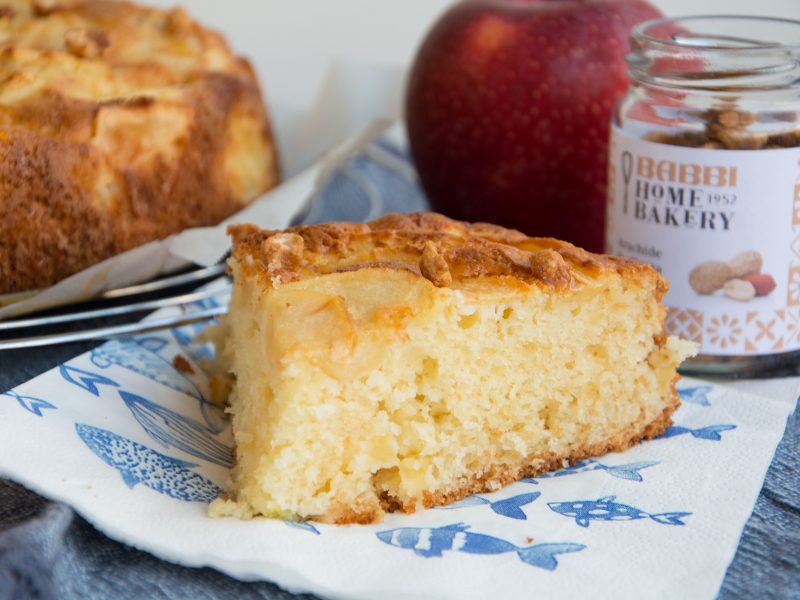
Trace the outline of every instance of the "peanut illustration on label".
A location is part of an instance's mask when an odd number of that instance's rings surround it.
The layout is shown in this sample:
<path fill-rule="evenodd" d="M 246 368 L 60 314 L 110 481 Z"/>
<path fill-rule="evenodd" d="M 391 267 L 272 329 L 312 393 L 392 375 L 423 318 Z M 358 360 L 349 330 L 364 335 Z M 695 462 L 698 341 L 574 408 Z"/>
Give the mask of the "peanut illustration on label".
<path fill-rule="evenodd" d="M 754 285 L 749 281 L 742 279 L 735 278 L 727 281 L 723 286 L 724 294 L 731 299 L 741 301 L 748 301 L 756 296 L 756 290 Z"/>
<path fill-rule="evenodd" d="M 720 261 L 707 261 L 700 264 L 691 271 L 689 275 L 689 281 L 692 288 L 699 294 L 711 294 L 722 288 L 726 282 L 734 278 L 733 271 L 731 267 L 728 263 Z"/>
<path fill-rule="evenodd" d="M 746 276 L 742 279 L 753 285 L 757 296 L 765 296 L 771 293 L 776 287 L 776 282 L 771 275 L 758 273 Z"/>
<path fill-rule="evenodd" d="M 760 253 L 754 250 L 749 250 L 738 255 L 728 262 L 720 261 L 705 261 L 696 266 L 689 274 L 689 283 L 693 290 L 699 294 L 709 295 L 721 290 L 727 298 L 742 302 L 749 301 L 756 297 L 767 296 L 776 288 L 776 282 L 772 276 L 761 272 L 763 264 L 763 258 Z"/>

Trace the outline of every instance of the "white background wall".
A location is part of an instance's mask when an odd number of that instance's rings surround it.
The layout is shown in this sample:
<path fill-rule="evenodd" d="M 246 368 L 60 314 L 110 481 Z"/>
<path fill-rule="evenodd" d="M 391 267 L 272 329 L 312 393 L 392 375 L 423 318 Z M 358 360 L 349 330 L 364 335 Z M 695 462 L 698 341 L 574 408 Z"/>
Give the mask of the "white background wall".
<path fill-rule="evenodd" d="M 259 72 L 270 103 L 282 105 L 309 106 L 326 68 L 336 58 L 400 65 L 408 64 L 420 39 L 435 19 L 454 0 L 183 0 L 182 4 L 200 21 L 226 33 L 230 42 L 241 52 L 250 57 Z M 800 19 L 800 0 L 650 0 L 669 16 L 708 14 L 752 14 Z M 176 0 L 148 0 L 154 5 L 173 6 Z"/>
<path fill-rule="evenodd" d="M 274 132 L 280 149 L 284 177 L 293 175 L 377 118 L 400 116 L 402 109 L 403 73 L 412 61 L 419 42 L 436 19 L 454 0 L 179 0 L 199 21 L 223 32 L 236 50 L 250 58 L 259 75 L 270 109 Z M 670 16 L 709 14 L 747 14 L 800 18 L 800 0 L 649 0 Z M 346 63 L 349 68 L 337 70 L 332 80 L 327 80 L 324 98 L 316 102 L 325 76 L 333 62 Z M 139 0 L 164 7 L 175 5 L 177 0 Z M 397 67 L 389 70 L 375 69 L 376 65 Z"/>

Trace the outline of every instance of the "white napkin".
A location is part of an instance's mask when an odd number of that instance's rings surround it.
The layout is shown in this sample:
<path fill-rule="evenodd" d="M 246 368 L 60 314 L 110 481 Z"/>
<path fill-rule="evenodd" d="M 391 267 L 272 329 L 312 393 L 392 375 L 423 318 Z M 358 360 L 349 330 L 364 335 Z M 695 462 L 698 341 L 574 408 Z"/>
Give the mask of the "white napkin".
<path fill-rule="evenodd" d="M 627 452 L 599 457 L 571 469 L 513 484 L 495 493 L 476 496 L 449 507 L 407 515 L 391 515 L 381 524 L 365 526 L 293 525 L 277 520 L 212 519 L 206 516 L 206 505 L 226 479 L 232 435 L 217 409 L 204 400 L 208 382 L 199 365 L 210 349 L 190 342 L 200 325 L 108 343 L 0 396 L 0 474 L 71 506 L 110 536 L 171 561 L 192 566 L 209 565 L 238 578 L 271 580 L 290 590 L 312 592 L 328 598 L 434 599 L 636 597 L 713 598 L 718 590 L 795 401 L 798 379 L 749 385 L 750 392 L 708 382 L 685 379 L 679 385 L 684 402 L 667 437 L 638 445 Z M 180 353 L 195 371 L 185 375 L 171 366 Z"/>

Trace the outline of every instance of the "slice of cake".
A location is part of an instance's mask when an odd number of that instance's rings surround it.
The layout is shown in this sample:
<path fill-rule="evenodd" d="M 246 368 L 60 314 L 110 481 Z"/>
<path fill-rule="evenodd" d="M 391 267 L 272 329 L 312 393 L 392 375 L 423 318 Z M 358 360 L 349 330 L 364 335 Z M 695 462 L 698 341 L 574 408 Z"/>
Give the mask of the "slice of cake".
<path fill-rule="evenodd" d="M 668 285 L 651 267 L 625 259 L 595 255 L 554 239 L 534 238 L 492 225 L 459 223 L 435 214 L 390 215 L 368 224 L 332 223 L 273 232 L 245 225 L 232 228 L 234 246 L 230 266 L 234 280 L 225 353 L 236 382 L 230 403 L 237 452 L 230 499 L 217 500 L 210 513 L 250 517 L 255 515 L 343 523 L 370 523 L 381 519 L 385 511 L 406 511 L 448 503 L 472 493 L 494 490 L 519 478 L 535 475 L 585 457 L 621 450 L 664 431 L 679 403 L 674 386 L 677 364 L 693 353 L 695 345 L 664 335 L 662 298 Z"/>

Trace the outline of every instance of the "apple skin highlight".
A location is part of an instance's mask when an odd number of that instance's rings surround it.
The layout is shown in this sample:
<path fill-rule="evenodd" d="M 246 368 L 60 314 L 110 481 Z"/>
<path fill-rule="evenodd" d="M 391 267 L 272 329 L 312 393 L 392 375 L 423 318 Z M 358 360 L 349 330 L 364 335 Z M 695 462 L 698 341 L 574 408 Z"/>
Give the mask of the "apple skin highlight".
<path fill-rule="evenodd" d="M 521 230 L 530 235 L 558 237 L 599 253 L 604 247 L 606 175 L 610 116 L 615 105 L 628 86 L 625 58 L 633 25 L 662 15 L 656 8 L 642 0 L 465 0 L 452 7 L 438 20 L 421 45 L 410 74 L 406 100 L 406 117 L 411 150 L 424 188 L 435 210 L 459 219 L 491 222 Z"/>

